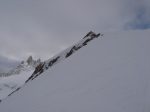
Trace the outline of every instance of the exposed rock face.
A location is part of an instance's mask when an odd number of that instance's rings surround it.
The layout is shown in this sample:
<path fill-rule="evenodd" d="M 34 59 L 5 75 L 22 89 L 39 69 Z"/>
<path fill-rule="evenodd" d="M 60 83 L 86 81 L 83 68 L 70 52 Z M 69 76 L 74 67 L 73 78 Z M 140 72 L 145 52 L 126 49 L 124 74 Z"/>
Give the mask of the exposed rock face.
<path fill-rule="evenodd" d="M 34 61 L 32 57 L 33 56 L 29 56 L 29 59 L 28 57 L 27 62 L 29 65 L 33 63 Z"/>
<path fill-rule="evenodd" d="M 34 60 L 32 56 L 29 56 L 27 60 L 26 61 L 27 65 L 32 66 L 35 68 L 36 67 L 41 63 L 41 59 Z"/>

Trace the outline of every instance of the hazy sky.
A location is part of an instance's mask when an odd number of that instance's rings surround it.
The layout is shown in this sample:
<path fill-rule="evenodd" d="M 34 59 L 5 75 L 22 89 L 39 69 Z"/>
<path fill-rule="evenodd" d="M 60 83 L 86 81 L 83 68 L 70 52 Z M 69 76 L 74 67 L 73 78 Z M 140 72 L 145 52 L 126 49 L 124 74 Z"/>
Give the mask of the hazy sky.
<path fill-rule="evenodd" d="M 105 32 L 125 30 L 146 29 L 150 28 L 150 0 L 0 0 L 0 56 L 8 57 L 9 58 L 19 60 L 26 59 L 28 55 L 32 55 L 36 58 L 40 57 L 46 59 L 70 45 L 75 42 L 79 40 L 89 31 L 92 30 L 98 32 Z"/>

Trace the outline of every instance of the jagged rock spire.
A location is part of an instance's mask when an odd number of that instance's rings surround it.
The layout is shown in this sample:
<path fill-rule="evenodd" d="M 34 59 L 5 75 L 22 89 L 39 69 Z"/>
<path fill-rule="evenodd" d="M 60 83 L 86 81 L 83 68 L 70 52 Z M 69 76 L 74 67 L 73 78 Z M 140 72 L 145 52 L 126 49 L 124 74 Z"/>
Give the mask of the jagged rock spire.
<path fill-rule="evenodd" d="M 27 60 L 27 63 L 30 65 L 33 61 L 33 60 L 32 56 L 29 56 Z"/>

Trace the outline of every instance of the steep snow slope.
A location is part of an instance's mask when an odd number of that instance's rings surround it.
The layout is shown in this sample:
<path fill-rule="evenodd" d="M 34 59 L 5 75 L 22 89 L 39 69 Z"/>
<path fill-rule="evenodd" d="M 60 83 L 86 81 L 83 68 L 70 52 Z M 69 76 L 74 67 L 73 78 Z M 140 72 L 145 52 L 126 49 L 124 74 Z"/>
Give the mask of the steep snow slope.
<path fill-rule="evenodd" d="M 94 40 L 85 47 L 74 54 L 66 60 L 56 65 L 44 72 L 38 77 L 33 81 L 28 83 L 25 87 L 7 99 L 3 101 L 0 105 L 0 110 L 3 112 L 93 112 L 150 112 L 149 104 L 150 106 L 150 68 L 149 70 L 150 64 L 150 54 L 149 50 L 150 46 L 149 44 L 150 38 L 149 39 L 150 31 L 148 30 L 146 31 L 139 31 L 129 32 L 113 33 L 105 34 L 103 38 Z"/>
<path fill-rule="evenodd" d="M 25 81 L 26 79 L 27 81 L 27 78 L 31 76 L 31 75 L 34 71 L 34 69 L 30 69 L 29 66 L 27 71 L 27 69 L 23 71 L 22 71 L 17 75 L 12 75 L 8 77 L 1 77 L 0 80 L 0 98 L 1 100 L 4 99 L 14 91 L 18 88 L 22 87 L 24 85 Z"/>

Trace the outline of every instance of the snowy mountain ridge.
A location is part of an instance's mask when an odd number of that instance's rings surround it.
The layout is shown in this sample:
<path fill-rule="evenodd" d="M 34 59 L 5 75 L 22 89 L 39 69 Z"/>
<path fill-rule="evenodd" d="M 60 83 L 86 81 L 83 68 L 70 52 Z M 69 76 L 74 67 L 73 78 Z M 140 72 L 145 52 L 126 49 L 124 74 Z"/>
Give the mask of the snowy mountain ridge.
<path fill-rule="evenodd" d="M 50 67 L 51 67 L 55 64 L 65 59 L 66 58 L 67 58 L 77 51 L 78 50 L 84 46 L 86 46 L 88 42 L 89 42 L 94 39 L 100 37 L 98 36 L 103 36 L 103 34 L 95 34 L 94 32 L 90 31 L 84 38 L 77 43 L 65 50 L 60 53 L 52 58 L 48 60 L 47 60 L 44 62 L 38 65 L 35 69 L 34 73 L 29 78 L 26 82 L 26 83 L 31 80 L 32 80 L 38 76 Z"/>
<path fill-rule="evenodd" d="M 38 76 L 40 75 L 48 69 L 59 62 L 70 56 L 78 50 L 84 46 L 86 46 L 88 42 L 89 42 L 94 39 L 99 37 L 100 36 L 104 36 L 101 34 L 95 34 L 95 33 L 91 31 L 77 43 L 67 49 L 63 51 L 57 55 L 43 62 L 41 62 L 39 58 L 37 61 L 33 60 L 31 56 L 28 58 L 26 62 L 23 61 L 17 68 L 11 71 L 5 76 L 11 76 L 9 77 L 5 77 L 2 79 L 0 79 L 0 102 L 8 96 L 10 96 L 17 91 L 22 88 L 25 84 L 34 79 Z M 14 80 L 14 82 L 12 84 L 11 81 L 13 78 Z M 18 75 L 13 75 L 15 74 L 20 74 Z M 19 84 L 16 83 L 20 82 L 19 83 Z"/>

